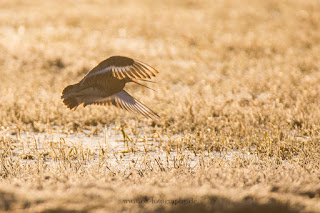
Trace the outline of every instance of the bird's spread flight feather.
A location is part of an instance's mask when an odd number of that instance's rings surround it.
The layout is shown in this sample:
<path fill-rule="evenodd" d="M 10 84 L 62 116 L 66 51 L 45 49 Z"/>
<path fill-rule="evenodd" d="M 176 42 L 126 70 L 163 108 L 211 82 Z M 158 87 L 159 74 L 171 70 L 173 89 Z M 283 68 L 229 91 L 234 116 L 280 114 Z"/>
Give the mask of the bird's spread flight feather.
<path fill-rule="evenodd" d="M 81 84 L 85 84 L 86 80 L 92 77 L 99 78 L 107 77 L 111 75 L 112 76 L 119 79 L 129 78 L 130 79 L 149 79 L 154 76 L 158 73 L 158 71 L 143 62 L 126 57 L 120 56 L 113 56 L 105 60 L 100 63 L 95 67 L 81 80 Z"/>
<path fill-rule="evenodd" d="M 84 106 L 86 106 L 91 104 L 106 105 L 113 105 L 120 108 L 124 109 L 128 111 L 131 111 L 139 113 L 147 117 L 152 118 L 159 118 L 159 117 L 156 113 L 146 106 L 134 98 L 124 90 L 121 91 L 111 96 L 105 97 L 93 97 L 81 99 L 84 104 Z"/>

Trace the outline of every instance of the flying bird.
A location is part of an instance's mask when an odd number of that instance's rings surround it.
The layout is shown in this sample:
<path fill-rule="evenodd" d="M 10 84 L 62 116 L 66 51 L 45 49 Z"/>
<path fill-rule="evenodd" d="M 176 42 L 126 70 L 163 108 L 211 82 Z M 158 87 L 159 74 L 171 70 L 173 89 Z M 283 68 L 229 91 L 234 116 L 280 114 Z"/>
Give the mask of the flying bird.
<path fill-rule="evenodd" d="M 138 82 L 137 80 L 152 82 L 145 79 L 150 79 L 156 75 L 158 71 L 143 62 L 126 57 L 120 56 L 113 56 L 100 63 L 89 72 L 79 83 L 67 86 L 63 91 L 61 97 L 64 103 L 68 108 L 76 110 L 79 105 L 83 104 L 84 107 L 91 104 L 102 105 L 113 105 L 119 108 L 140 113 L 144 116 L 154 119 L 159 117 L 155 112 L 134 98 L 127 92 L 124 90 L 125 84 L 131 82 L 150 88 Z"/>

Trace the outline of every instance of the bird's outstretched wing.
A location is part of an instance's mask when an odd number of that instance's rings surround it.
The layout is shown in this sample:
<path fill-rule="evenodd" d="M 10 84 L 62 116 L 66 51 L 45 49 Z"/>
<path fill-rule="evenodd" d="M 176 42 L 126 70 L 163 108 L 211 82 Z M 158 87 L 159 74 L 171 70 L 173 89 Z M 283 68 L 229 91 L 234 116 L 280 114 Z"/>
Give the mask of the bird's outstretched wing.
<path fill-rule="evenodd" d="M 120 56 L 113 56 L 105 60 L 100 63 L 95 67 L 81 80 L 81 84 L 82 84 L 88 79 L 92 77 L 103 78 L 103 77 L 112 76 L 119 79 L 129 78 L 130 79 L 139 79 L 137 80 L 145 79 L 149 79 L 154 76 L 158 73 L 158 71 L 143 62 L 126 57 Z"/>
<path fill-rule="evenodd" d="M 97 97 L 91 96 L 83 97 L 81 101 L 84 105 L 85 106 L 92 104 L 103 105 L 113 105 L 120 108 L 124 109 L 128 111 L 132 111 L 137 112 L 141 114 L 146 117 L 148 117 L 152 119 L 157 118 L 159 118 L 159 115 L 158 115 L 153 111 L 149 108 L 134 98 L 124 90 L 121 91 L 111 96 L 103 98 L 104 97 Z"/>

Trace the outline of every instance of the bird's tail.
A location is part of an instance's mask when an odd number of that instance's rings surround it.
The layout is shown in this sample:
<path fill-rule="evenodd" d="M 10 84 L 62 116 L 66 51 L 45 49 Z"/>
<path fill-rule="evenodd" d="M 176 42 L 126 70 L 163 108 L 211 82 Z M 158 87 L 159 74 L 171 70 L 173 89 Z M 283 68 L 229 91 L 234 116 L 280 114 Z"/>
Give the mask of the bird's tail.
<path fill-rule="evenodd" d="M 70 85 L 68 86 L 63 90 L 61 98 L 62 98 L 64 103 L 67 107 L 71 109 L 75 108 L 76 109 L 79 104 L 76 98 L 76 93 L 77 95 L 79 85 L 77 84 L 73 84 L 75 85 Z"/>

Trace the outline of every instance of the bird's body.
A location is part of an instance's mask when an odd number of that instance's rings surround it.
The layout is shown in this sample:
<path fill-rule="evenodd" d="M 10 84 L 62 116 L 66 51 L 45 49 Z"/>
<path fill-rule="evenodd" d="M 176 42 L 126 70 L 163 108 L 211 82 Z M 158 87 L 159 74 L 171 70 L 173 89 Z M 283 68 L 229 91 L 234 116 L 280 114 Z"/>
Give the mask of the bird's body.
<path fill-rule="evenodd" d="M 145 63 L 127 57 L 119 56 L 113 56 L 100 63 L 94 68 L 77 84 L 67 86 L 62 93 L 63 102 L 71 109 L 76 109 L 81 103 L 85 106 L 92 104 L 105 105 L 112 105 L 131 111 L 137 112 L 147 117 L 154 118 L 159 117 L 156 113 L 135 99 L 124 90 L 125 84 L 131 82 L 133 82 L 142 85 L 134 80 L 144 80 L 153 76 L 159 72 Z"/>

